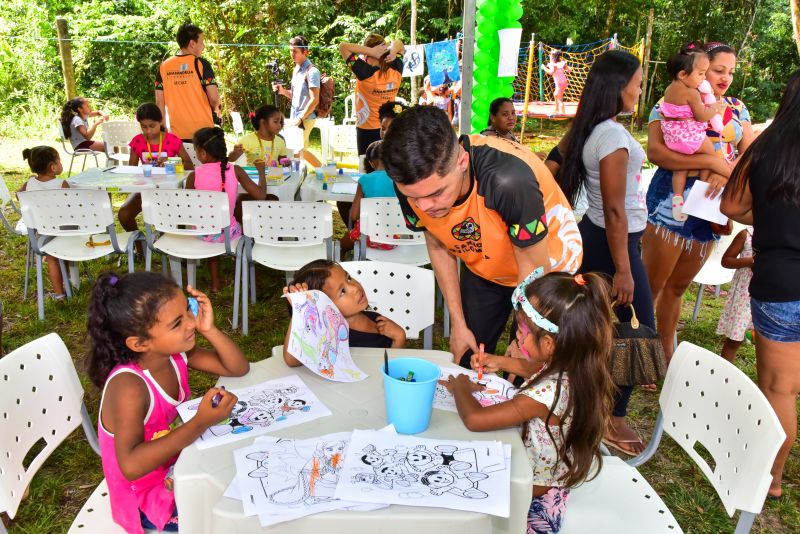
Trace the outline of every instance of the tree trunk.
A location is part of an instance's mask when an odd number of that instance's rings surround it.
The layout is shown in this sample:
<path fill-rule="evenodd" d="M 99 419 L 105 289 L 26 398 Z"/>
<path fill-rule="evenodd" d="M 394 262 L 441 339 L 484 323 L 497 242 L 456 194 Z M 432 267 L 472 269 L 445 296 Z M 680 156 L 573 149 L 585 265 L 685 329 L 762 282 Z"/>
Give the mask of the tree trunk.
<path fill-rule="evenodd" d="M 800 0 L 789 0 L 790 4 L 791 13 L 793 29 L 793 33 L 795 41 L 796 46 L 798 51 L 798 55 L 800 55 Z"/>
<path fill-rule="evenodd" d="M 416 45 L 417 19 L 417 0 L 411 0 L 410 30 L 410 45 Z M 416 105 L 418 101 L 418 96 L 417 77 L 412 75 L 411 80 L 411 99 L 409 103 L 412 106 Z"/>
<path fill-rule="evenodd" d="M 612 26 L 616 12 L 617 0 L 610 0 L 608 6 L 607 21 L 606 19 L 605 30 L 603 36 L 611 35 L 612 31 Z"/>

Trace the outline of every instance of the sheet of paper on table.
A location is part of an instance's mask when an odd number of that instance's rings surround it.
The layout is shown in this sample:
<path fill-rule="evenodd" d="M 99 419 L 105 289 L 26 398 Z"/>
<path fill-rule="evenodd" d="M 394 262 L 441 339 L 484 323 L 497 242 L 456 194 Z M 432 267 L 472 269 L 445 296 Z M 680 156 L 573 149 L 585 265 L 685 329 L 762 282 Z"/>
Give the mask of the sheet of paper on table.
<path fill-rule="evenodd" d="M 510 511 L 510 472 L 506 458 L 506 447 L 501 443 L 493 441 L 464 441 L 427 439 L 414 436 L 392 436 L 384 433 L 355 429 L 353 433 L 336 490 L 335 496 L 343 500 L 441 508 L 480 512 L 508 518 Z"/>
<path fill-rule="evenodd" d="M 728 218 L 720 212 L 721 196 L 721 192 L 713 199 L 706 198 L 705 194 L 708 189 L 708 183 L 697 180 L 694 183 L 687 197 L 684 202 L 683 213 L 689 215 L 715 223 L 722 225 L 727 224 Z"/>
<path fill-rule="evenodd" d="M 115 174 L 138 174 L 143 175 L 143 171 L 141 166 L 136 166 L 123 165 L 112 168 L 109 172 Z M 152 175 L 166 175 L 166 169 L 163 167 L 152 167 Z"/>
<path fill-rule="evenodd" d="M 233 442 L 311 421 L 332 414 L 329 410 L 296 374 L 287 377 L 268 381 L 250 387 L 230 390 L 239 398 L 229 418 L 206 430 L 195 443 L 200 450 Z M 184 423 L 194 417 L 201 399 L 199 398 L 178 405 L 178 411 Z"/>
<path fill-rule="evenodd" d="M 358 183 L 338 182 L 331 185 L 331 192 L 337 194 L 342 194 L 355 195 L 356 191 L 357 191 Z"/>
<path fill-rule="evenodd" d="M 353 382 L 365 379 L 368 375 L 359 369 L 352 359 L 349 348 L 349 327 L 346 320 L 332 301 L 322 291 L 313 291 L 290 293 L 286 295 L 292 307 L 292 318 L 287 351 L 312 372 L 329 380 L 344 382 Z"/>
<path fill-rule="evenodd" d="M 478 380 L 478 372 L 462 368 L 440 366 L 442 380 L 446 380 L 451 376 L 457 376 L 461 374 L 466 374 L 472 382 L 485 386 L 484 390 L 472 393 L 482 406 L 489 406 L 507 401 L 516 394 L 517 390 L 512 384 L 493 373 L 489 374 L 485 373 L 482 379 Z M 433 404 L 433 408 L 457 412 L 454 398 L 442 384 L 437 384 Z"/>

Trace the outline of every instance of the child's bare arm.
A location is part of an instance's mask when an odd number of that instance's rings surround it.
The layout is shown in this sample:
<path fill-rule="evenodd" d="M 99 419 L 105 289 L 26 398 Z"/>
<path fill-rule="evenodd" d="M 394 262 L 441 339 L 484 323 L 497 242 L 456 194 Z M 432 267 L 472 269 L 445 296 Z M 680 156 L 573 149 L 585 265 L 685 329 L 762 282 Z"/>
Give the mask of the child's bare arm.
<path fill-rule="evenodd" d="M 480 354 L 473 354 L 471 361 L 472 370 L 476 370 L 482 366 L 485 372 L 496 372 L 499 370 L 526 378 L 532 376 L 537 370 L 536 366 L 531 362 L 525 359 L 513 357 L 488 354 L 484 354 L 482 361 L 479 355 Z"/>
<path fill-rule="evenodd" d="M 752 256 L 749 257 L 739 258 L 739 255 L 743 250 L 746 238 L 746 229 L 737 234 L 736 236 L 726 251 L 725 251 L 721 260 L 721 265 L 726 268 L 731 269 L 736 269 L 746 267 L 752 267 L 754 260 Z"/>
<path fill-rule="evenodd" d="M 405 348 L 406 336 L 404 329 L 396 323 L 389 319 L 383 316 L 379 316 L 376 320 L 376 326 L 379 333 L 392 339 L 392 348 Z"/>
<path fill-rule="evenodd" d="M 718 103 L 706 106 L 702 101 L 702 98 L 699 92 L 690 90 L 687 95 L 687 104 L 691 107 L 695 120 L 702 122 L 707 122 L 715 115 L 720 112 L 722 105 Z"/>
<path fill-rule="evenodd" d="M 209 298 L 204 294 L 196 290 L 190 285 L 186 290 L 197 299 L 199 307 L 196 319 L 197 331 L 205 337 L 211 344 L 214 349 L 208 349 L 196 347 L 187 352 L 188 364 L 192 368 L 222 376 L 241 376 L 249 372 L 249 363 L 241 350 L 231 338 L 217 328 L 214 323 L 213 310 Z"/>

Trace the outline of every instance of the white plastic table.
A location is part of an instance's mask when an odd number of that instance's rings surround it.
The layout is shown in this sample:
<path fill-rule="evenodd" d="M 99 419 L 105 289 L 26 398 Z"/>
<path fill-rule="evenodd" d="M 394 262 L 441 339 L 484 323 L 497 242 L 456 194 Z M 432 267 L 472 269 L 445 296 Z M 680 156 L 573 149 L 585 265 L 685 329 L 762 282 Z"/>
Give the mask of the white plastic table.
<path fill-rule="evenodd" d="M 194 534 L 279 532 L 285 534 L 332 532 L 352 534 L 405 534 L 434 532 L 438 534 L 493 533 L 518 534 L 525 532 L 527 512 L 531 502 L 532 476 L 519 431 L 515 429 L 476 433 L 467 430 L 456 413 L 434 409 L 429 427 L 421 436 L 431 438 L 466 440 L 497 440 L 512 445 L 510 518 L 500 518 L 476 512 L 393 505 L 384 509 L 368 512 L 335 511 L 317 514 L 268 528 L 261 527 L 257 517 L 244 517 L 241 502 L 222 496 L 235 474 L 233 450 L 252 444 L 253 438 L 201 451 L 193 445 L 183 450 L 174 468 L 175 496 L 180 518 L 181 531 Z M 366 380 L 355 383 L 339 383 L 326 380 L 301 367 L 289 368 L 278 355 L 252 365 L 249 374 L 240 378 L 221 378 L 217 383 L 228 388 L 238 388 L 293 374 L 298 374 L 334 415 L 272 433 L 275 437 L 294 438 L 309 438 L 333 432 L 355 429 L 376 429 L 387 425 L 381 369 L 383 349 L 352 348 L 351 352 L 358 366 L 370 375 Z M 391 349 L 389 353 L 390 358 L 409 356 L 421 357 L 438 363 L 452 365 L 452 355 L 446 352 L 411 349 Z"/>
<path fill-rule="evenodd" d="M 143 190 L 158 188 L 180 188 L 187 174 L 159 175 L 154 175 L 145 178 L 142 173 L 114 173 L 109 169 L 91 168 L 66 179 L 71 187 L 80 188 L 103 189 L 110 192 L 119 192 L 126 193 L 139 192 Z"/>
<path fill-rule="evenodd" d="M 329 182 L 327 189 L 323 189 L 323 180 L 317 178 L 316 173 L 310 172 L 306 177 L 300 189 L 300 197 L 302 201 L 329 201 L 352 202 L 355 195 L 346 193 L 336 193 L 332 192 L 333 181 Z M 336 183 L 358 183 L 353 178 L 353 172 L 346 172 L 336 177 Z"/>

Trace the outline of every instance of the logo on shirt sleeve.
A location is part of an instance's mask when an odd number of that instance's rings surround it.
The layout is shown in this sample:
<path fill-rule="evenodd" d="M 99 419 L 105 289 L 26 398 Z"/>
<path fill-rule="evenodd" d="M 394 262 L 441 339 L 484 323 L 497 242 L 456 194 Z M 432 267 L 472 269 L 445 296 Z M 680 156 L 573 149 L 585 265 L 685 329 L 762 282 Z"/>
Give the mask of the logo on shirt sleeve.
<path fill-rule="evenodd" d="M 421 226 L 421 224 L 419 218 L 415 217 L 414 215 L 404 214 L 405 221 L 407 226 L 414 227 L 416 228 Z"/>
<path fill-rule="evenodd" d="M 481 239 L 480 226 L 476 223 L 472 217 L 469 217 L 462 222 L 457 224 L 451 229 L 451 233 L 454 238 L 460 241 L 478 241 Z"/>
<path fill-rule="evenodd" d="M 546 216 L 542 214 L 542 217 L 524 225 L 514 224 L 509 227 L 509 233 L 511 237 L 520 240 L 527 240 L 546 231 L 547 228 L 546 223 Z"/>

